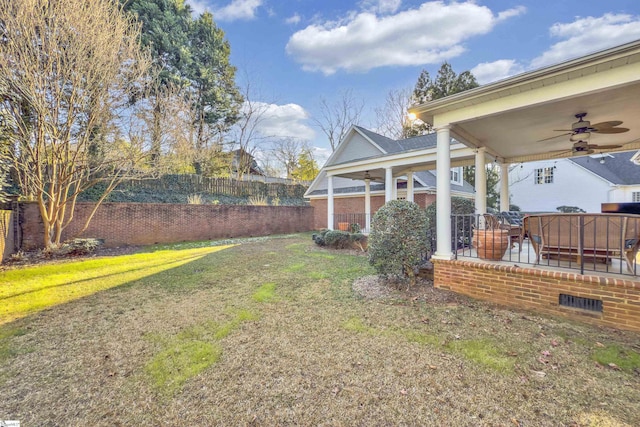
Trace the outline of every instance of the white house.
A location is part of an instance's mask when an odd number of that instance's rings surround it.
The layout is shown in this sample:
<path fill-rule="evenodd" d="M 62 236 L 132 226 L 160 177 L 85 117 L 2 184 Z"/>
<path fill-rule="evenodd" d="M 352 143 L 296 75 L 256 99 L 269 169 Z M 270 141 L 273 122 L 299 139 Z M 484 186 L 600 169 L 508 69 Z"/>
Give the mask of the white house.
<path fill-rule="evenodd" d="M 525 212 L 557 211 L 558 206 L 574 206 L 589 212 L 601 212 L 601 204 L 612 202 L 640 202 L 640 165 L 635 161 L 639 156 L 640 152 L 632 151 L 558 159 L 553 159 L 512 165 L 509 172 L 510 202 L 518 206 Z"/>

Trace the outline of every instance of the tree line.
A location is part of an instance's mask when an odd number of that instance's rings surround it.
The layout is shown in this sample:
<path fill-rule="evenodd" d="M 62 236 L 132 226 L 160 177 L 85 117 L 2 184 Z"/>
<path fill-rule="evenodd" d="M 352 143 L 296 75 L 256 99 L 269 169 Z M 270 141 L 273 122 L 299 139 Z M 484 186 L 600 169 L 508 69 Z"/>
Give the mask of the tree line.
<path fill-rule="evenodd" d="M 260 126 L 268 117 L 269 104 L 259 98 L 249 78 L 242 89 L 236 83 L 237 69 L 229 61 L 231 46 L 209 12 L 194 17 L 192 8 L 183 0 L 94 0 L 82 3 L 66 0 L 0 1 L 0 189 L 5 186 L 8 172 L 23 198 L 37 201 L 45 230 L 44 247 L 53 248 L 59 246 L 62 232 L 72 219 L 78 194 L 99 184 L 106 189 L 96 208 L 121 181 L 172 173 L 196 173 L 209 176 L 243 175 L 252 168 L 262 143 L 269 139 L 269 157 L 261 159 L 265 169 L 273 169 L 273 161 L 282 165 L 288 177 L 311 181 L 320 170 L 308 141 L 296 138 L 275 138 L 260 132 Z M 406 111 L 410 105 L 448 95 L 478 85 L 470 72 L 455 75 L 449 64 L 444 63 L 434 80 L 423 70 L 412 93 L 391 91 L 385 104 L 376 112 L 378 122 L 373 129 L 394 138 L 408 137 L 431 131 L 427 124 L 407 121 Z M 315 123 L 326 135 L 333 151 L 350 126 L 360 122 L 364 105 L 348 90 L 336 104 L 321 99 Z"/>

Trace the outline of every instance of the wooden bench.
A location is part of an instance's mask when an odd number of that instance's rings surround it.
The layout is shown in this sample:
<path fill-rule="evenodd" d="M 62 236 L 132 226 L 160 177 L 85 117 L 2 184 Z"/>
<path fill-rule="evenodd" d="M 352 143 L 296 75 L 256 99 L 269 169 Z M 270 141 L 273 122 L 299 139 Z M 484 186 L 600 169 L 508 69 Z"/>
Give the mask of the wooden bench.
<path fill-rule="evenodd" d="M 527 234 L 536 254 L 536 264 L 540 262 L 540 258 L 570 260 L 579 263 L 587 262 L 592 263 L 600 262 L 605 263 L 610 263 L 612 259 L 624 259 L 629 272 L 634 273 L 633 268 L 635 257 L 640 247 L 640 215 L 622 214 L 559 214 L 542 214 L 525 216 L 523 220 L 523 236 Z"/>

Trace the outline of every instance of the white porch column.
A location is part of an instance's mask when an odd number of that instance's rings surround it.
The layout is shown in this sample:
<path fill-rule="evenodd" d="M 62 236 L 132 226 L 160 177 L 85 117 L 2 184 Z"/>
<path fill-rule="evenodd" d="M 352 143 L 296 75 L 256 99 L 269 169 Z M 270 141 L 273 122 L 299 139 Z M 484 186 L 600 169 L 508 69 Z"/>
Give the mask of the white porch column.
<path fill-rule="evenodd" d="M 386 169 L 385 167 L 385 203 L 390 201 L 393 200 L 393 185 L 395 181 L 394 181 L 391 167 L 387 167 Z"/>
<path fill-rule="evenodd" d="M 451 209 L 450 156 L 450 127 L 447 125 L 437 129 L 437 155 L 436 159 L 437 191 L 436 197 L 437 207 L 437 248 L 432 258 L 436 259 L 449 260 L 453 258 L 451 243 Z"/>
<path fill-rule="evenodd" d="M 500 164 L 501 173 L 501 177 L 500 184 L 501 182 L 500 193 L 500 211 L 502 212 L 509 211 L 510 204 L 509 187 L 509 165 L 505 163 Z"/>
<path fill-rule="evenodd" d="M 328 193 L 327 206 L 327 218 L 328 222 L 327 227 L 330 231 L 334 229 L 334 205 L 333 182 L 333 176 L 329 175 L 327 178 L 327 189 Z"/>
<path fill-rule="evenodd" d="M 398 188 L 397 190 L 398 184 L 398 178 L 396 177 L 393 178 L 392 195 L 392 200 L 397 200 L 398 198 Z"/>
<path fill-rule="evenodd" d="M 414 187 L 413 172 L 408 172 L 407 175 L 407 195 L 406 200 L 412 202 L 414 201 Z"/>
<path fill-rule="evenodd" d="M 486 169 L 485 148 L 481 147 L 476 150 L 475 159 L 475 206 L 476 214 L 482 215 L 486 213 L 487 188 L 486 185 Z"/>
<path fill-rule="evenodd" d="M 365 230 L 367 233 L 370 232 L 371 216 L 371 210 L 370 187 L 370 179 L 365 179 L 365 219 L 366 223 L 365 226 Z"/>

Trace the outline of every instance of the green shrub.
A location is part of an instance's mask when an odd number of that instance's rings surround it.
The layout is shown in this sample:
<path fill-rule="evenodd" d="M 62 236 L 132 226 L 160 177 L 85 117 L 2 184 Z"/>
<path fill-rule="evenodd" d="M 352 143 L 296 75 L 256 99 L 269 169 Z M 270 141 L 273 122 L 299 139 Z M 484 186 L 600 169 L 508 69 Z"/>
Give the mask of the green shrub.
<path fill-rule="evenodd" d="M 474 218 L 470 217 L 475 213 L 475 204 L 473 200 L 460 197 L 451 197 L 451 213 L 458 215 L 470 215 L 466 218 L 457 218 L 456 223 L 452 228 L 452 234 L 455 232 L 457 236 L 462 236 L 470 234 L 470 226 Z M 436 201 L 426 208 L 427 224 L 427 250 L 431 252 L 435 251 L 437 231 L 436 214 Z M 452 237 L 452 247 L 454 247 L 457 243 L 453 241 L 453 235 Z"/>
<path fill-rule="evenodd" d="M 50 250 L 52 256 L 73 256 L 86 255 L 94 253 L 96 249 L 104 243 L 104 241 L 100 239 L 90 238 L 78 238 L 66 241 L 58 248 Z"/>
<path fill-rule="evenodd" d="M 369 261 L 374 267 L 378 273 L 384 276 L 397 276 L 409 279 L 410 284 L 415 283 L 415 271 L 421 262 L 426 249 L 427 220 L 425 213 L 417 204 L 403 200 L 395 200 L 387 203 L 376 212 L 372 222 L 372 229 L 368 239 L 369 255 Z"/>
<path fill-rule="evenodd" d="M 556 208 L 558 212 L 565 213 L 585 213 L 586 211 L 578 207 L 574 206 L 568 206 L 564 205 Z"/>
<path fill-rule="evenodd" d="M 325 233 L 324 238 L 326 245 L 332 248 L 339 249 L 345 249 L 351 247 L 351 242 L 350 233 L 342 231 L 336 230 L 332 230 Z"/>

